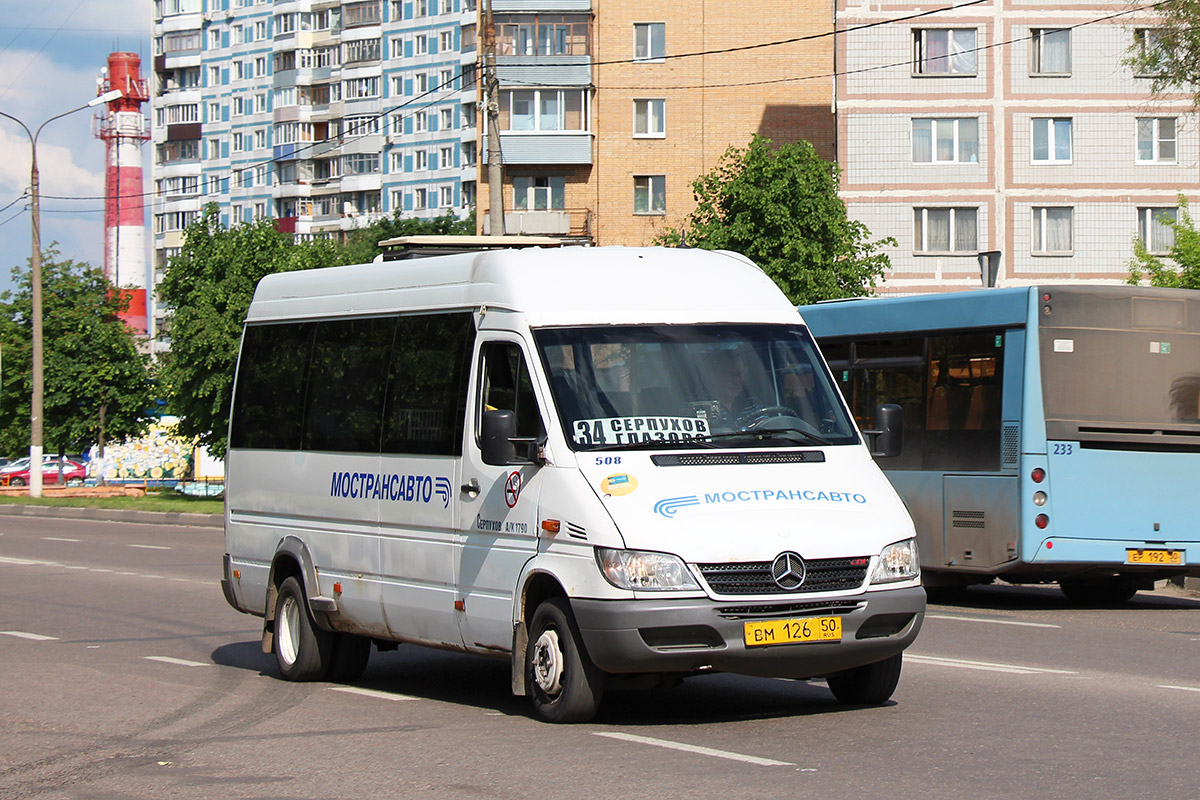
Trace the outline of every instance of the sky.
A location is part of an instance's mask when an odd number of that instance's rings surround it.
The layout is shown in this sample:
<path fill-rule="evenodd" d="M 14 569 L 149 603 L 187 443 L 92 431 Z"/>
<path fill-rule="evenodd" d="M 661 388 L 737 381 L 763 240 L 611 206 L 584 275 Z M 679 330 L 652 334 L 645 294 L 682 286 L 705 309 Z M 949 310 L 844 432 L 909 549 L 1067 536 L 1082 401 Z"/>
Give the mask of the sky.
<path fill-rule="evenodd" d="M 142 77 L 149 78 L 152 71 L 152 0 L 0 0 L 0 110 L 19 119 L 32 131 L 53 116 L 87 103 L 97 95 L 97 79 L 111 51 L 126 51 L 140 54 Z M 37 139 L 41 203 L 41 236 L 43 251 L 55 240 L 62 257 L 104 266 L 103 205 L 105 155 L 103 143 L 92 135 L 92 118 L 98 109 L 87 109 L 48 123 Z M 31 249 L 31 221 L 26 194 L 30 183 L 30 140 L 19 124 L 0 116 L 0 253 L 0 291 L 12 289 L 12 267 L 27 270 Z M 153 153 L 152 144 L 146 143 L 142 150 L 144 173 L 148 180 Z M 94 198 L 78 201 L 50 199 L 52 195 Z"/>

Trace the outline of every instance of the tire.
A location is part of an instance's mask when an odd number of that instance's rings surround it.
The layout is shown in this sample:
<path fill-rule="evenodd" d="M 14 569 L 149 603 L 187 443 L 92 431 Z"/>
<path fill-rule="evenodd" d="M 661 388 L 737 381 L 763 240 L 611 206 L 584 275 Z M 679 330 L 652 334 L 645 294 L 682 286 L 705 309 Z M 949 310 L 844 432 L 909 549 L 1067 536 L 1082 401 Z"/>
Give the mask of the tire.
<path fill-rule="evenodd" d="M 565 598 L 553 597 L 541 603 L 533 615 L 525 658 L 526 684 L 537 717 L 544 721 L 556 723 L 573 723 L 590 721 L 596 713 L 603 695 L 605 676 L 591 661 L 583 647 L 573 615 Z"/>
<path fill-rule="evenodd" d="M 12 486 L 25 486 L 27 482 L 24 478 L 17 477 L 12 479 L 9 485 Z"/>
<path fill-rule="evenodd" d="M 66 486 L 80 486 L 84 484 L 84 480 L 79 478 L 71 478 L 66 481 Z"/>
<path fill-rule="evenodd" d="M 367 667 L 371 651 L 371 639 L 348 633 L 334 634 L 334 645 L 328 679 L 334 682 L 353 682 L 359 679 Z"/>
<path fill-rule="evenodd" d="M 899 681 L 902 665 L 902 654 L 898 653 L 890 658 L 882 661 L 847 670 L 827 676 L 827 684 L 839 702 L 849 705 L 880 705 L 891 697 Z"/>
<path fill-rule="evenodd" d="M 282 678 L 292 681 L 315 681 L 325 679 L 332 666 L 334 650 L 334 635 L 318 627 L 309 610 L 303 589 L 296 577 L 288 577 L 279 588 L 275 608 L 273 649 Z"/>
<path fill-rule="evenodd" d="M 1059 582 L 1060 589 L 1073 604 L 1084 606 L 1117 606 L 1125 604 L 1136 594 L 1138 587 L 1134 581 L 1122 579 L 1118 574 L 1103 579 L 1079 580 L 1063 580 Z"/>

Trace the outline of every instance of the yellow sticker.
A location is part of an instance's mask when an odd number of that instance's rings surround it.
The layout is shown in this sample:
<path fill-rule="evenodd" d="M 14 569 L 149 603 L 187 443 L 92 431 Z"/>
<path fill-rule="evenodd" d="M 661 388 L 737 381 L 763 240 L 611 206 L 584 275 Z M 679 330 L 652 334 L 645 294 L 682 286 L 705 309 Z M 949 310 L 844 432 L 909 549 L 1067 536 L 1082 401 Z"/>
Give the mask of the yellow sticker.
<path fill-rule="evenodd" d="M 632 493 L 637 487 L 637 481 L 632 475 L 621 473 L 608 476 L 601 482 L 601 489 L 605 494 L 618 496 Z"/>

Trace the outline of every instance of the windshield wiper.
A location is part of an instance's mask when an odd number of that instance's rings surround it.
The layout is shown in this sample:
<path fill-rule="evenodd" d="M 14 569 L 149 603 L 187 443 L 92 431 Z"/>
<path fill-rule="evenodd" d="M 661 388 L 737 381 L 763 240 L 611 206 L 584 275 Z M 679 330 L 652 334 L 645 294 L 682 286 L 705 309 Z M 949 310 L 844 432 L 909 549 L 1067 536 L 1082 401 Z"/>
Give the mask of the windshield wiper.
<path fill-rule="evenodd" d="M 708 440 L 735 438 L 756 438 L 765 440 L 774 438 L 778 435 L 794 436 L 799 437 L 800 441 L 820 445 L 831 445 L 830 441 L 800 428 L 792 427 L 772 427 L 770 428 L 750 429 L 744 430 L 708 434 Z"/>

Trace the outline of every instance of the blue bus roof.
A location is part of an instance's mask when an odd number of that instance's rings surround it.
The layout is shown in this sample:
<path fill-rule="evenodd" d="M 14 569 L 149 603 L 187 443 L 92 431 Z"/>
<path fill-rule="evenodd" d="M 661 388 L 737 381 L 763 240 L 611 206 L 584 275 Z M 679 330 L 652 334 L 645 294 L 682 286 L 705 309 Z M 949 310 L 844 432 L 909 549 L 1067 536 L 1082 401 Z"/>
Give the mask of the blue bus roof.
<path fill-rule="evenodd" d="M 798 310 L 815 337 L 821 338 L 948 329 L 1024 325 L 1027 319 L 1029 299 L 1038 291 L 1038 287 L 999 288 L 916 296 L 863 298 L 799 306 Z"/>

